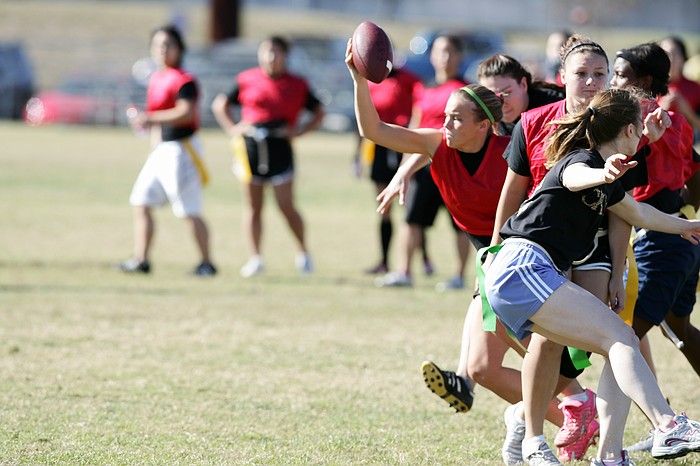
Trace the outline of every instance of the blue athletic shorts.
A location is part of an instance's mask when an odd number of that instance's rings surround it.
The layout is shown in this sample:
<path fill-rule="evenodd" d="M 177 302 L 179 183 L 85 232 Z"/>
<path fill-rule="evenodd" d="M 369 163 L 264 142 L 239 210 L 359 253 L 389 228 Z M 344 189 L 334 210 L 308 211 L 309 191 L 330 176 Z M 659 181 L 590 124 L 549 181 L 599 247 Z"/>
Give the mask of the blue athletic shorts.
<path fill-rule="evenodd" d="M 544 302 L 556 289 L 568 280 L 554 265 L 548 253 L 540 245 L 521 238 L 509 238 L 504 241 L 502 247 L 487 270 L 484 283 L 488 301 L 501 322 L 520 340 L 531 334 L 532 323 L 529 319 L 536 313 Z"/>
<path fill-rule="evenodd" d="M 646 231 L 638 235 L 634 245 L 634 251 L 639 277 L 639 290 L 634 315 L 658 326 L 664 319 L 668 312 L 680 317 L 691 315 L 696 299 L 696 290 L 700 265 L 700 246 L 695 246 L 678 235 L 651 231 Z"/>

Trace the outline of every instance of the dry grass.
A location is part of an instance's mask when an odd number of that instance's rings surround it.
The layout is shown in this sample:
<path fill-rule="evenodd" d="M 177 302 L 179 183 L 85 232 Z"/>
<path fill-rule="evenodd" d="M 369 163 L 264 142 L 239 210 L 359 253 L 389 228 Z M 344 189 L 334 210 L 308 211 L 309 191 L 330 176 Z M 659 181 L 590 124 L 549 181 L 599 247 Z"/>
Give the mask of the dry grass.
<path fill-rule="evenodd" d="M 456 363 L 461 325 L 469 293 L 437 294 L 433 287 L 451 268 L 452 233 L 444 217 L 429 237 L 441 274 L 431 280 L 420 276 L 415 290 L 379 290 L 359 271 L 375 259 L 375 221 L 370 184 L 348 175 L 352 138 L 317 134 L 298 141 L 300 172 L 298 191 L 319 273 L 302 280 L 293 272 L 291 239 L 271 204 L 267 210 L 265 248 L 270 273 L 256 280 L 241 280 L 236 271 L 247 255 L 239 230 L 241 207 L 239 191 L 230 173 L 224 138 L 217 132 L 203 132 L 214 180 L 207 192 L 206 214 L 214 236 L 214 255 L 222 274 L 211 280 L 197 280 L 185 274 L 196 258 L 185 227 L 166 210 L 159 212 L 152 277 L 128 277 L 110 267 L 128 254 L 131 241 L 127 196 L 146 149 L 144 141 L 132 137 L 126 130 L 73 127 L 29 128 L 8 123 L 1 126 L 0 215 L 2 219 L 0 263 L 0 457 L 5 463 L 120 464 L 135 463 L 274 464 L 498 464 L 504 403 L 482 388 L 472 413 L 457 416 L 424 388 L 418 365 L 427 358 L 450 367 Z M 682 356 L 654 331 L 653 341 L 663 387 L 675 406 L 700 416 L 698 379 Z M 633 410 L 626 438 L 636 441 L 648 428 L 639 411 Z M 598 359 L 583 381 L 592 385 L 601 365 Z"/>

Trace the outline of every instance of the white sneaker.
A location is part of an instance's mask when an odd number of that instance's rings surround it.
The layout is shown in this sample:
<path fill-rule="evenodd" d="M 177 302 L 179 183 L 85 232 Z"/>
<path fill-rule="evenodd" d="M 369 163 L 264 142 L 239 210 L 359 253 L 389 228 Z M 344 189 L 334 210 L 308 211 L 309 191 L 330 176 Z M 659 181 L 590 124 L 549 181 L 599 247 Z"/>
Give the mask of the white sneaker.
<path fill-rule="evenodd" d="M 604 463 L 603 460 L 594 457 L 591 461 L 590 466 L 635 466 L 635 463 L 631 459 L 628 454 L 626 450 L 621 451 L 621 458 L 617 459 L 614 464 L 609 462 Z M 611 461 L 610 459 L 606 461 Z"/>
<path fill-rule="evenodd" d="M 312 259 L 308 253 L 301 253 L 296 255 L 295 261 L 295 265 L 300 274 L 304 275 L 308 275 L 312 273 L 314 269 Z"/>
<path fill-rule="evenodd" d="M 439 292 L 444 292 L 452 290 L 460 290 L 464 288 L 464 281 L 462 277 L 458 275 L 456 275 L 443 282 L 438 283 L 436 286 L 436 290 Z"/>
<path fill-rule="evenodd" d="M 653 445 L 651 451 L 652 456 L 657 459 L 668 459 L 681 457 L 686 455 L 691 452 L 700 452 L 700 423 L 690 420 L 683 413 L 674 417 L 675 426 L 664 433 L 657 428 L 654 433 Z"/>
<path fill-rule="evenodd" d="M 264 272 L 264 264 L 262 258 L 259 256 L 253 256 L 240 268 L 240 275 L 244 278 L 249 278 L 260 274 Z"/>
<path fill-rule="evenodd" d="M 506 465 L 519 465 L 523 463 L 522 443 L 525 436 L 525 424 L 523 420 L 518 418 L 515 413 L 522 405 L 522 401 L 512 405 L 508 406 L 504 413 L 504 422 L 506 426 L 506 434 L 501 451 L 503 460 Z"/>
<path fill-rule="evenodd" d="M 390 272 L 381 277 L 375 278 L 375 285 L 378 287 L 411 287 L 413 286 L 411 277 L 404 273 L 398 272 Z"/>
<path fill-rule="evenodd" d="M 536 450 L 532 451 L 523 450 L 524 459 L 526 464 L 530 466 L 556 466 L 562 464 L 546 442 L 541 441 Z"/>

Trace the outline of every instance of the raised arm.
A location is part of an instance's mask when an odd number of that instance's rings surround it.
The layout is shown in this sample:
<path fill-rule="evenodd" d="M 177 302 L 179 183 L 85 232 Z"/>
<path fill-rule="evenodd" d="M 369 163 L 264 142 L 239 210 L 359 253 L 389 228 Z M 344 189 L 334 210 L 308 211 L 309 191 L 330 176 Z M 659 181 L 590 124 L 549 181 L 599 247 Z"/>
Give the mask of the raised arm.
<path fill-rule="evenodd" d="M 596 186 L 604 184 L 611 183 L 620 177 L 631 168 L 637 165 L 636 161 L 631 160 L 631 157 L 624 154 L 615 154 L 607 158 L 604 168 L 592 168 L 582 163 L 574 163 L 565 168 L 562 174 L 562 183 L 564 187 L 573 192 L 579 191 Z"/>
<path fill-rule="evenodd" d="M 354 101 L 356 117 L 360 134 L 380 145 L 402 153 L 420 153 L 432 156 L 442 140 L 442 132 L 438 129 L 409 129 L 399 126 L 382 122 L 379 117 L 372 101 L 366 79 L 359 75 L 352 63 L 351 42 L 349 40 L 345 61 L 354 82 Z"/>

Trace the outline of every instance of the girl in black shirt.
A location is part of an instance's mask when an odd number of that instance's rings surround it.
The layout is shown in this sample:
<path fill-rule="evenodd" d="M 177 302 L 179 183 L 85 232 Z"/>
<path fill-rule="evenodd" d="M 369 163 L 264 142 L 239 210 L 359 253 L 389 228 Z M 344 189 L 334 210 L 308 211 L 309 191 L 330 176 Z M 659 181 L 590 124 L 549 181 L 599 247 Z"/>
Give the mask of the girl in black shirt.
<path fill-rule="evenodd" d="M 556 121 L 557 126 L 546 152 L 548 166 L 552 167 L 536 191 L 506 223 L 500 233 L 505 240 L 502 248 L 487 271 L 485 286 L 489 301 L 504 325 L 521 338 L 534 331 L 531 342 L 545 338 L 563 345 L 569 345 L 603 355 L 606 359 L 598 390 L 598 408 L 602 432 L 600 458 L 625 460 L 627 454 L 622 449 L 622 439 L 631 397 L 655 426 L 652 454 L 655 458 L 676 458 L 700 449 L 700 424 L 682 415 L 675 415 L 664 398 L 652 373 L 639 352 L 639 344 L 631 328 L 625 325 L 603 302 L 565 278 L 563 273 L 586 249 L 608 208 L 629 223 L 649 229 L 681 235 L 695 245 L 700 237 L 700 222 L 667 215 L 646 204 L 640 204 L 626 194 L 618 179 L 636 163 L 627 156 L 635 153 L 642 131 L 641 111 L 637 98 L 625 90 L 607 90 L 596 95 L 587 108 Z M 539 453 L 553 456 L 543 436 L 533 436 L 530 419 L 532 393 L 524 391 L 526 432 L 523 448 L 523 457 Z M 543 377 L 539 389 L 552 391 L 557 377 Z"/>

